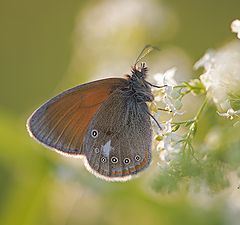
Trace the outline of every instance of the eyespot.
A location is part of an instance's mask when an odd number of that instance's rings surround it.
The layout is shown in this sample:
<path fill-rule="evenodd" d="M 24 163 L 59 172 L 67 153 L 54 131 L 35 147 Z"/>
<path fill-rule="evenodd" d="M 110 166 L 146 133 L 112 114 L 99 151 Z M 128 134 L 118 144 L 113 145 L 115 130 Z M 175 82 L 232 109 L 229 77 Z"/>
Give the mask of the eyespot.
<path fill-rule="evenodd" d="M 94 138 L 98 137 L 98 131 L 95 129 L 94 128 L 91 132 L 91 136 Z"/>
<path fill-rule="evenodd" d="M 123 160 L 124 164 L 129 164 L 131 160 L 128 158 L 126 158 Z"/>
<path fill-rule="evenodd" d="M 113 156 L 112 158 L 111 156 L 111 162 L 113 163 L 117 163 L 118 162 L 118 158 Z"/>
<path fill-rule="evenodd" d="M 108 160 L 104 157 L 102 157 L 101 160 L 102 163 L 104 163 Z"/>
<path fill-rule="evenodd" d="M 100 151 L 99 148 L 95 148 L 94 151 L 97 155 Z"/>
<path fill-rule="evenodd" d="M 135 158 L 136 161 L 140 161 L 141 159 L 142 158 L 138 155 L 136 155 Z"/>

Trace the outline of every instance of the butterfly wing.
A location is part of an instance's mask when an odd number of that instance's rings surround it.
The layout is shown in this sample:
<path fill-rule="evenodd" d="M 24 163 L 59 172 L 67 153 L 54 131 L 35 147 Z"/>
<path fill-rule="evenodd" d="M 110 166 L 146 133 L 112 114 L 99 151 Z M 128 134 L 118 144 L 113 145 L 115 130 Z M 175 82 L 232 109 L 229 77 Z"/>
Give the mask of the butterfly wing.
<path fill-rule="evenodd" d="M 102 179 L 121 181 L 130 179 L 132 175 L 136 174 L 148 166 L 151 160 L 151 141 L 152 137 L 151 124 L 149 116 L 146 112 L 148 109 L 146 103 L 139 104 L 134 98 L 127 96 L 122 92 L 116 91 L 104 103 L 95 115 L 88 128 L 84 139 L 84 143 L 86 159 L 85 164 L 87 168 L 97 176 L 104 178 Z"/>
<path fill-rule="evenodd" d="M 82 145 L 84 136 L 89 123 L 99 108 L 115 89 L 126 83 L 126 79 L 116 78 L 109 78 L 77 86 L 62 93 L 53 98 L 36 110 L 28 120 L 27 125 L 30 135 L 32 136 L 40 142 L 48 147 L 53 148 L 60 153 L 76 156 L 83 155 L 83 150 Z"/>

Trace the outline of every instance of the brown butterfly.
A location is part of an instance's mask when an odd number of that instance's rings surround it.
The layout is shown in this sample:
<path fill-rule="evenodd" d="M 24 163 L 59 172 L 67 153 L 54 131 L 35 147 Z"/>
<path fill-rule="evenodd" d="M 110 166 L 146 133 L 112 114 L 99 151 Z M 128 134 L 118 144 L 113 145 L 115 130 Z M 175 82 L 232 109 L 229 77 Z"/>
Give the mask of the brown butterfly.
<path fill-rule="evenodd" d="M 147 106 L 146 102 L 151 102 L 154 98 L 151 91 L 151 86 L 156 86 L 146 81 L 147 68 L 145 63 L 141 63 L 141 67 L 137 67 L 138 62 L 156 47 L 147 45 L 142 51 L 138 57 L 132 69 L 131 74 L 125 78 L 112 78 L 95 81 L 77 86 L 61 93 L 44 104 L 34 112 L 28 120 L 27 125 L 28 130 L 31 136 L 44 145 L 64 155 L 76 157 L 83 157 L 87 169 L 97 176 L 109 181 L 122 181 L 130 179 L 134 175 L 148 167 L 151 161 L 151 150 L 152 134 L 150 117 L 152 117 Z"/>

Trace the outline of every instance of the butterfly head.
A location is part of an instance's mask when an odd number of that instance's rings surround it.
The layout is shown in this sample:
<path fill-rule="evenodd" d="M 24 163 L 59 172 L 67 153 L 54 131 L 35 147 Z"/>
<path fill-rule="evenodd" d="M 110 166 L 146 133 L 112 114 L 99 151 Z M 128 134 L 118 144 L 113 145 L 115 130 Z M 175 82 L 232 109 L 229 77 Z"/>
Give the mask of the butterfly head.
<path fill-rule="evenodd" d="M 141 63 L 139 67 L 136 66 L 138 65 L 134 65 L 131 72 L 132 72 L 132 74 L 127 76 L 129 81 L 130 86 L 130 90 L 131 96 L 134 92 L 134 95 L 138 102 L 142 102 L 153 101 L 153 96 L 149 84 L 145 79 L 147 75 L 148 67 L 147 69 L 146 63 Z"/>
<path fill-rule="evenodd" d="M 132 69 L 132 75 L 133 79 L 135 77 L 139 79 L 145 79 L 147 75 L 148 69 L 148 67 L 147 67 L 145 62 L 142 62 L 138 68 L 137 65 L 134 65 Z"/>

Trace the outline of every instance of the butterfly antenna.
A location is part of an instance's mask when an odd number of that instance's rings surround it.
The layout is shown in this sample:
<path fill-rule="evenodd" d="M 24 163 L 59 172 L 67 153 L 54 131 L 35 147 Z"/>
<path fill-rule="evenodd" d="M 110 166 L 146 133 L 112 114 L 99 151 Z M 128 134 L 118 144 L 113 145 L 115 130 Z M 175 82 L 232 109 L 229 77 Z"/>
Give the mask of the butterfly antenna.
<path fill-rule="evenodd" d="M 160 51 L 160 49 L 158 47 L 150 45 L 146 45 L 142 50 L 138 56 L 134 64 L 134 69 L 138 63 L 147 55 L 154 50 L 156 50 Z"/>
<path fill-rule="evenodd" d="M 145 112 L 150 116 L 157 125 L 158 126 L 160 130 L 164 130 L 163 129 L 157 120 L 151 113 L 146 110 Z"/>

